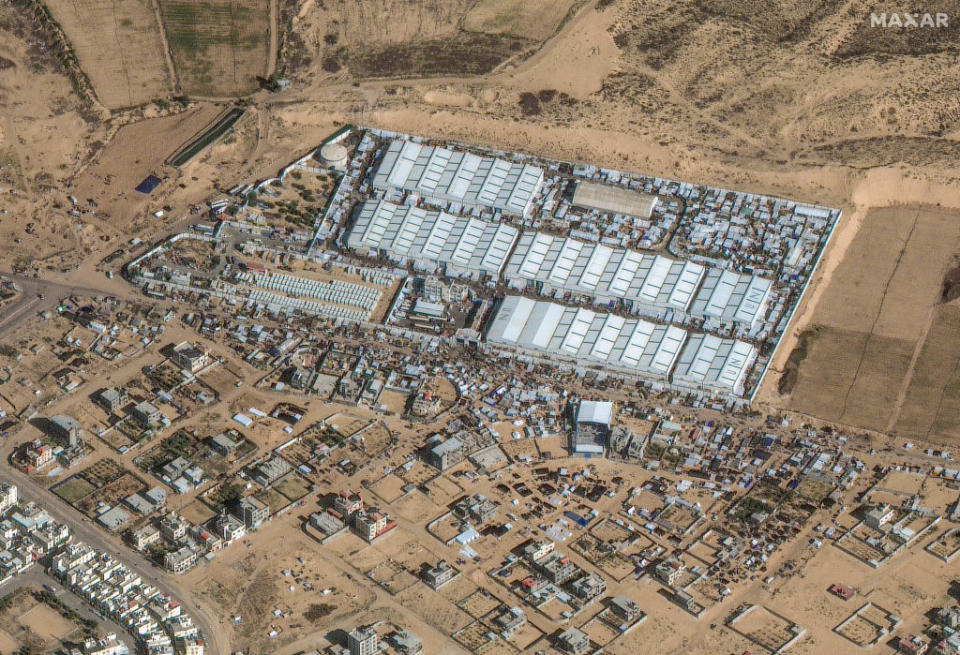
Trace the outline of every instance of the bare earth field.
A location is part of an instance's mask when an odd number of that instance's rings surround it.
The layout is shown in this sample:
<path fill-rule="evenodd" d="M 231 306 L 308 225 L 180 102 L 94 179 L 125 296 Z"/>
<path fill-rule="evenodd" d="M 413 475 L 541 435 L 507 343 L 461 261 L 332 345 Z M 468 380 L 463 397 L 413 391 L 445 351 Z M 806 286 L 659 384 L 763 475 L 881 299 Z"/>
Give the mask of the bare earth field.
<path fill-rule="evenodd" d="M 99 100 L 110 109 L 140 105 L 153 99 L 169 96 L 173 90 L 156 12 L 150 0 L 51 0 L 46 3 L 52 14 L 68 36 L 81 65 L 89 77 Z"/>
<path fill-rule="evenodd" d="M 165 179 L 174 171 L 165 169 L 164 162 L 180 144 L 191 138 L 220 112 L 215 106 L 194 107 L 179 114 L 142 121 L 122 127 L 93 164 L 86 168 L 76 179 L 74 194 L 85 202 L 94 201 L 96 215 L 118 229 L 126 226 L 149 202 L 149 197 L 136 192 L 134 188 L 150 173 Z M 153 194 L 159 197 L 163 189 Z"/>
<path fill-rule="evenodd" d="M 923 208 L 891 208 L 874 210 L 866 215 L 863 227 L 849 246 L 811 316 L 806 358 L 800 363 L 798 379 L 787 404 L 792 409 L 830 421 L 881 431 L 893 428 L 906 434 L 931 433 L 936 423 L 942 395 L 946 397 L 948 415 L 951 393 L 941 393 L 950 383 L 952 371 L 941 362 L 956 362 L 956 339 L 943 339 L 953 312 L 940 304 L 943 280 L 958 249 L 960 222 L 954 212 Z M 928 385 L 933 356 L 942 363 L 936 373 L 940 384 Z M 919 369 L 922 378 L 913 384 L 912 379 Z"/>
<path fill-rule="evenodd" d="M 65 638 L 76 630 L 75 626 L 49 607 L 42 604 L 38 604 L 19 617 L 18 621 L 45 640 L 57 640 Z"/>

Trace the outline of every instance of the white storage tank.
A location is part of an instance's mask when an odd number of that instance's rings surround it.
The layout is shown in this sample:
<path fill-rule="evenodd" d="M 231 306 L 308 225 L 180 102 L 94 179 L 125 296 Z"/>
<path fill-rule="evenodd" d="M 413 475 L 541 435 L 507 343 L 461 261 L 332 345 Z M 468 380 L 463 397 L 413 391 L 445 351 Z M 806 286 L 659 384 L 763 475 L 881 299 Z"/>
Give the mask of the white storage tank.
<path fill-rule="evenodd" d="M 329 143 L 322 146 L 320 150 L 320 160 L 325 166 L 343 170 L 346 168 L 348 157 L 348 151 L 344 146 L 338 143 Z"/>

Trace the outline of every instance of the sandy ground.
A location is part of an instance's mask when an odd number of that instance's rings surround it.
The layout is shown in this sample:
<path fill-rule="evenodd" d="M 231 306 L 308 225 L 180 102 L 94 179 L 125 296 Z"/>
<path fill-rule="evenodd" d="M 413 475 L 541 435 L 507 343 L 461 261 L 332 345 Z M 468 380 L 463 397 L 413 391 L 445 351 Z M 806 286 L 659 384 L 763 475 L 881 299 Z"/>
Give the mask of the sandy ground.
<path fill-rule="evenodd" d="M 18 621 L 45 640 L 60 640 L 76 630 L 74 625 L 62 617 L 54 610 L 42 604 L 37 604 L 31 609 L 18 617 Z"/>
<path fill-rule="evenodd" d="M 883 68 L 868 58 L 833 59 L 858 30 L 843 13 L 812 21 L 809 34 L 781 39 L 782 20 L 803 20 L 803 7 L 757 9 L 750 25 L 740 14 L 707 15 L 681 0 L 666 4 L 617 2 L 601 12 L 588 2 L 539 53 L 521 63 L 511 62 L 485 77 L 354 83 L 347 73 L 326 74 L 318 67 L 324 53 L 368 39 L 378 47 L 422 37 L 440 38 L 453 33 L 463 13 L 476 6 L 476 24 L 487 27 L 508 1 L 448 3 L 437 15 L 419 16 L 405 3 L 307 2 L 298 7 L 298 32 L 314 60 L 287 93 L 255 96 L 249 114 L 232 135 L 180 171 L 163 171 L 168 179 L 149 201 L 131 195 L 129 189 L 221 108 L 205 103 L 172 120 L 134 112 L 113 116 L 106 124 L 87 122 L 69 91 L 69 83 L 51 68 L 35 70 L 26 39 L 0 38 L 0 54 L 16 64 L 0 72 L 0 211 L 0 259 L 48 257 L 57 268 L 66 251 L 88 255 L 77 276 L 91 274 L 94 255 L 110 253 L 121 239 L 150 235 L 183 218 L 189 206 L 214 191 L 270 176 L 344 123 L 353 122 L 732 188 L 785 196 L 844 208 L 844 216 L 773 366 L 778 371 L 804 328 L 813 324 L 859 235 L 874 229 L 871 208 L 924 204 L 957 207 L 958 168 L 948 140 L 957 135 L 957 70 L 952 59 L 941 54 L 892 56 Z M 361 573 L 296 531 L 293 512 L 182 580 L 218 612 L 237 643 L 289 654 L 325 644 L 328 629 L 349 627 L 374 617 L 394 617 L 424 639 L 428 652 L 459 652 L 432 620 L 424 621 L 404 605 L 420 607 L 422 589 L 415 586 L 396 599 L 363 579 Z M 793 557 L 812 557 L 801 574 L 773 590 L 760 589 L 725 602 L 698 622 L 661 598 L 655 584 L 623 585 L 650 614 L 646 623 L 607 649 L 613 653 L 634 653 L 655 642 L 666 653 L 742 652 L 756 647 L 725 628 L 712 629 L 738 601 L 761 603 L 811 631 L 792 653 L 849 652 L 850 643 L 830 630 L 859 604 L 827 596 L 826 586 L 839 581 L 906 619 L 905 631 L 920 628 L 919 609 L 939 601 L 951 576 L 948 567 L 916 547 L 876 572 L 829 545 L 810 553 L 799 543 Z M 430 499 L 417 492 L 395 502 L 402 530 L 427 545 L 433 556 L 458 557 L 413 524 L 436 515 L 463 490 L 449 481 L 432 484 Z M 439 596 L 429 592 L 437 623 L 460 624 L 465 615 L 455 604 L 483 584 L 510 602 L 517 602 L 477 569 Z M 284 566 L 331 588 L 338 609 L 314 630 L 302 625 L 304 608 L 321 597 L 281 574 Z M 878 322 L 883 338 L 920 342 L 922 335 L 904 313 L 916 300 L 904 291 L 889 308 L 891 323 Z M 548 89 L 568 94 L 569 101 L 544 103 L 539 114 L 522 115 L 518 94 Z M 69 216 L 68 194 L 100 203 L 104 215 Z M 944 353 L 912 347 L 901 359 L 921 371 Z M 267 405 L 277 396 L 247 389 L 228 398 L 228 403 Z M 771 374 L 760 396 L 764 407 L 782 408 Z M 283 436 L 266 423 L 253 436 L 267 448 Z M 956 338 L 949 316 L 929 328 L 940 339 Z M 960 422 L 951 411 L 933 419 L 946 430 Z M 163 220 L 147 220 L 148 212 L 165 205 L 171 208 Z M 893 406 L 913 393 L 894 384 Z M 336 410 L 311 405 L 310 421 Z M 932 265 L 916 269 L 928 283 L 936 278 Z M 106 381 L 94 375 L 76 398 Z M 330 487 L 349 482 L 330 470 Z M 273 560 L 280 536 L 287 557 Z M 560 455 L 559 439 L 540 446 Z M 390 498 L 398 486 L 392 481 L 380 488 Z M 674 52 L 660 34 L 685 45 Z M 266 636 L 272 624 L 280 631 L 277 643 Z M 488 539 L 480 543 L 498 556 L 499 548 Z M 373 553 L 394 554 L 387 541 Z M 115 380 L 134 373 L 132 369 L 113 373 Z M 847 320 L 834 314 L 835 328 Z M 98 441 L 97 454 L 110 452 Z M 71 409 L 74 399 L 56 406 Z"/>

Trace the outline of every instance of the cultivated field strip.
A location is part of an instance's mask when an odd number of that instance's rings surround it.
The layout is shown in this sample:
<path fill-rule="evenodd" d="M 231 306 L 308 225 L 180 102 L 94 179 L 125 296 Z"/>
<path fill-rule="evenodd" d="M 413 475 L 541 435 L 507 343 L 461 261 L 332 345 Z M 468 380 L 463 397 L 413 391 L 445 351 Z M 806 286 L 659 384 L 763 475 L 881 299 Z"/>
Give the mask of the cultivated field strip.
<path fill-rule="evenodd" d="M 112 109 L 138 105 L 154 99 L 169 96 L 173 91 L 165 58 L 160 29 L 151 0 L 47 0 L 46 5 L 67 36 L 82 68 L 88 76 L 101 103 Z"/>
<path fill-rule="evenodd" d="M 243 95 L 258 89 L 257 77 L 266 75 L 269 60 L 270 26 L 269 0 L 159 0 L 168 43 L 183 93 L 196 96 L 215 97 Z"/>

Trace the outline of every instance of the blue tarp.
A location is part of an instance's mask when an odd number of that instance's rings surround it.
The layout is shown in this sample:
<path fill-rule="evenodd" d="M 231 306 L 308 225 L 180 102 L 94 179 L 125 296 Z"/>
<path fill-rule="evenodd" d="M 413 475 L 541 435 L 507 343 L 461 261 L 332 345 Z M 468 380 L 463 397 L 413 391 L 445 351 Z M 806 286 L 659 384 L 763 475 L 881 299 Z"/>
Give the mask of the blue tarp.
<path fill-rule="evenodd" d="M 151 194 L 154 189 L 160 184 L 161 180 L 156 176 L 151 174 L 144 179 L 135 189 L 138 192 L 147 195 Z"/>

